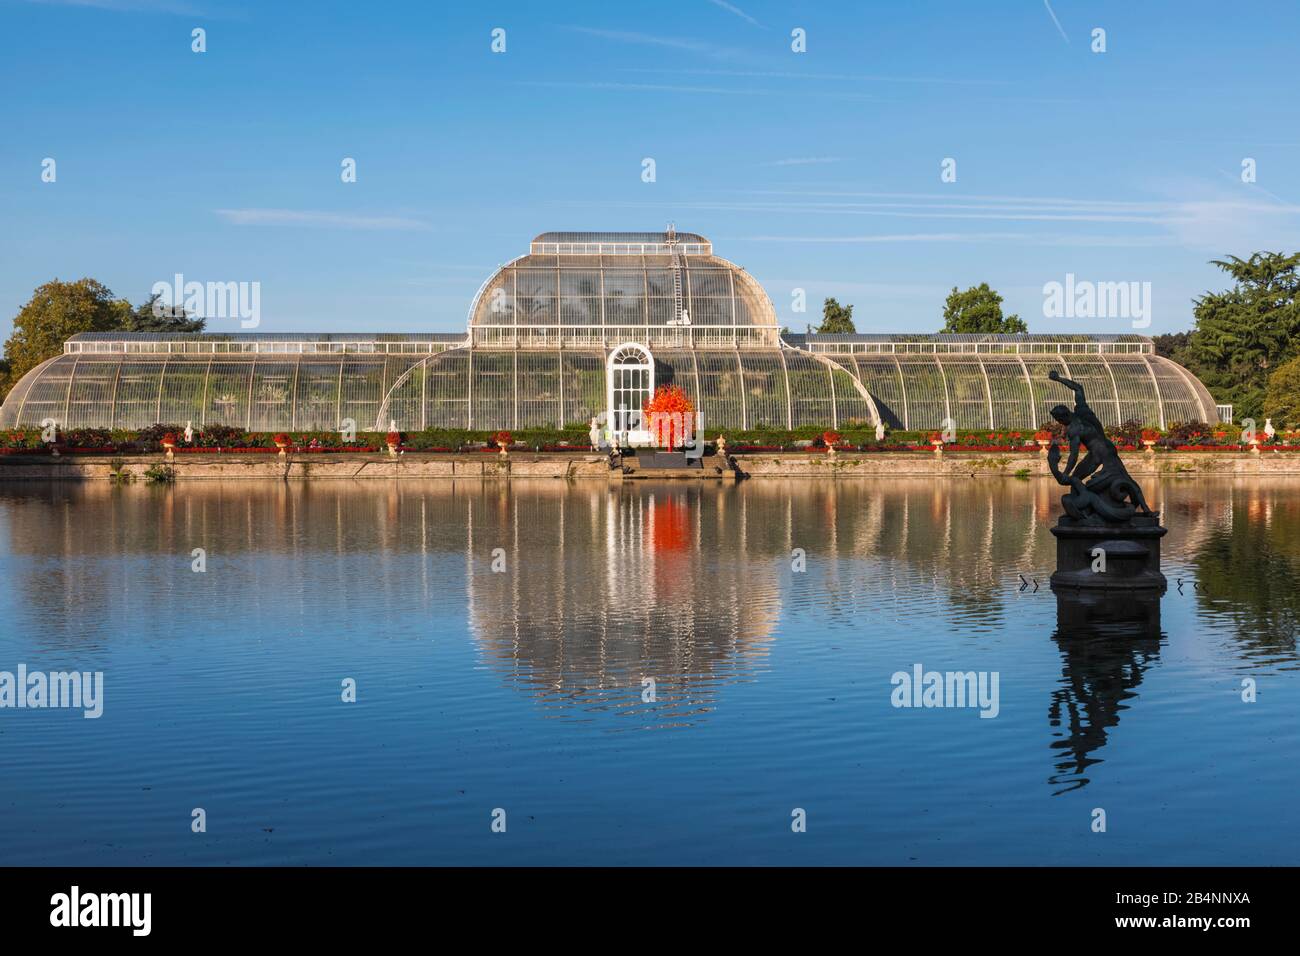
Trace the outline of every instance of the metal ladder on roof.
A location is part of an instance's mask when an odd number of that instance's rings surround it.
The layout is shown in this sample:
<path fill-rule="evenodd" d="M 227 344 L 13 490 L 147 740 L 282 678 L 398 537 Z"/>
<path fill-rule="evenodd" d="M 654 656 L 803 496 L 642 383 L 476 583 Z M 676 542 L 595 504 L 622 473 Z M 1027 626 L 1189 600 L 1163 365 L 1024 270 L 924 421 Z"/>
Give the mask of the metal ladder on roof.
<path fill-rule="evenodd" d="M 670 250 L 673 282 L 674 308 L 673 325 L 683 325 L 682 320 L 684 316 L 682 279 L 682 260 L 678 248 L 677 238 L 674 223 L 669 223 L 666 230 L 666 244 Z"/>

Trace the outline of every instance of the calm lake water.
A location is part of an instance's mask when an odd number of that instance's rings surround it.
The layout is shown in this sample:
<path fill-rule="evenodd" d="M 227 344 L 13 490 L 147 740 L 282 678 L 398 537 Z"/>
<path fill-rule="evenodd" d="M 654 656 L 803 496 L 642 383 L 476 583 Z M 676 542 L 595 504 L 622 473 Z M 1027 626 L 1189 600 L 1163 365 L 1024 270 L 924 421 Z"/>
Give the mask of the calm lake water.
<path fill-rule="evenodd" d="M 1300 600 L 1300 482 L 1191 479 L 1150 484 L 1148 498 L 1165 512 L 1165 595 L 1156 632 L 1089 637 L 1058 628 L 1058 601 L 1048 588 L 1060 488 L 1038 480 L 750 481 L 737 486 L 531 483 L 194 483 L 165 488 L 62 484 L 0 484 L 0 669 L 103 671 L 104 712 L 96 721 L 71 710 L 0 709 L 0 865 L 29 864 L 1295 864 L 1300 810 L 1300 683 L 1295 632 Z M 998 716 L 968 708 L 895 708 L 892 674 L 923 670 L 997 672 Z M 207 833 L 191 832 L 192 809 L 206 810 Z M 506 810 L 506 833 L 490 832 L 494 808 Z M 1093 808 L 1105 809 L 1106 833 L 1092 833 Z M 791 832 L 794 809 L 806 811 L 806 833 Z M 194 548 L 206 549 L 206 572 L 192 571 Z M 341 700 L 346 678 L 356 680 L 356 702 Z M 1254 703 L 1241 699 L 1246 678 L 1258 688 Z"/>

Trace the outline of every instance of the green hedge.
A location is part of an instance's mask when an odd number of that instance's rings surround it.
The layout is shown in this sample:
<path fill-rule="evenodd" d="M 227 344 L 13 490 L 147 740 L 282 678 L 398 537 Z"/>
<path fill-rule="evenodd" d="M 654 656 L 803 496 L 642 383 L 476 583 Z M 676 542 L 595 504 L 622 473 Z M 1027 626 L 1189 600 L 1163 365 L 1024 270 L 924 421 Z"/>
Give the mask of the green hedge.
<path fill-rule="evenodd" d="M 78 429 L 59 433 L 59 443 L 74 448 L 117 448 L 147 452 L 161 450 L 161 438 L 170 431 L 183 441 L 184 426 L 161 423 L 139 430 Z M 791 430 L 768 428 L 726 430 L 706 429 L 705 436 L 710 443 L 724 435 L 731 447 L 751 445 L 793 449 L 797 441 L 823 445 L 822 435 L 830 429 L 809 425 Z M 1161 434 L 1159 443 L 1163 448 L 1186 445 L 1232 445 L 1241 443 L 1240 425 L 1193 423 L 1173 424 Z M 434 429 L 402 433 L 404 446 L 413 449 L 457 449 L 475 445 L 493 445 L 495 430 Z M 513 443 L 534 449 L 561 445 L 589 447 L 588 425 L 575 423 L 561 428 L 511 430 Z M 274 447 L 274 432 L 249 432 L 229 426 L 215 425 L 195 432 L 196 447 Z M 286 431 L 298 446 L 308 446 L 314 441 L 325 447 L 385 447 L 386 432 L 358 432 L 352 442 L 345 442 L 337 431 Z M 1036 434 L 1029 430 L 956 430 L 955 439 L 961 445 L 1017 445 L 1032 442 Z M 0 447 L 13 449 L 40 448 L 43 444 L 41 430 L 29 428 L 0 432 Z M 855 446 L 877 446 L 874 426 L 847 425 L 836 430 L 843 444 Z M 928 444 L 935 430 L 887 430 L 884 445 Z M 1132 421 L 1107 429 L 1107 434 L 1118 444 L 1140 445 L 1142 428 Z M 1057 427 L 1052 430 L 1059 438 L 1064 429 Z"/>

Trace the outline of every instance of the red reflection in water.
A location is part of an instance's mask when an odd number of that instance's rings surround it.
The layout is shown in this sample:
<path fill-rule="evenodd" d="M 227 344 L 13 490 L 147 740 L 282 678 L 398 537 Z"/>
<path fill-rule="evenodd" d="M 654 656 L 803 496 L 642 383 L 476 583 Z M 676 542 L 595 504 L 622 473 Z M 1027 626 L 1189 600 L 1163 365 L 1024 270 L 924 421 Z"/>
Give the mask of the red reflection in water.
<path fill-rule="evenodd" d="M 645 512 L 645 520 L 650 526 L 648 539 L 651 543 L 651 551 L 657 554 L 674 553 L 685 553 L 690 550 L 691 536 L 690 520 L 691 510 L 688 504 L 676 496 L 652 497 Z"/>

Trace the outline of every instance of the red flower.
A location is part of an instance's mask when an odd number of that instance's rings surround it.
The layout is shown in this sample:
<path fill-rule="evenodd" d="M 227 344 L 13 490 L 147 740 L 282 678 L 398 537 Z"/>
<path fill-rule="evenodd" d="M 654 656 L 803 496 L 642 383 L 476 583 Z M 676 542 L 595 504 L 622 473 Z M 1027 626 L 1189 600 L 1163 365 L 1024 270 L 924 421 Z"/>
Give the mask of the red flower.
<path fill-rule="evenodd" d="M 287 446 L 292 444 L 292 439 L 287 433 L 277 433 L 273 438 L 273 442 L 278 446 Z"/>
<path fill-rule="evenodd" d="M 513 443 L 513 437 L 510 431 L 503 430 L 495 433 L 492 437 L 492 443 L 500 447 L 506 447 Z"/>

